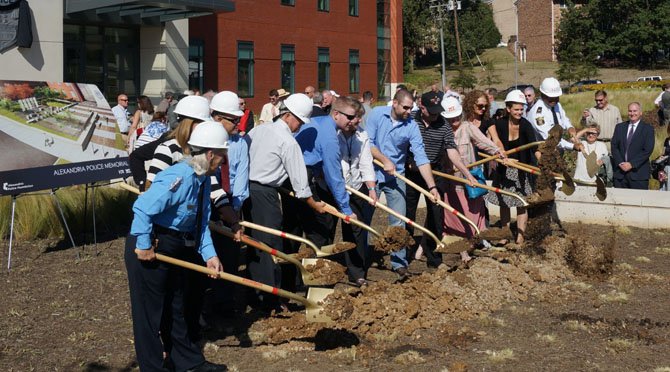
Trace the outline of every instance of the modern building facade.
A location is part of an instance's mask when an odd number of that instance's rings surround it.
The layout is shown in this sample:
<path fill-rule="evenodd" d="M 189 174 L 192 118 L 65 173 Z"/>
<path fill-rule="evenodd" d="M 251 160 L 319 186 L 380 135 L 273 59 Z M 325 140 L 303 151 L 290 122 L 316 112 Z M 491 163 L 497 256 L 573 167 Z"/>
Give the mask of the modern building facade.
<path fill-rule="evenodd" d="M 258 111 L 268 100 L 268 91 L 281 88 L 291 92 L 302 92 L 309 84 L 320 90 L 329 89 L 346 95 L 359 95 L 368 90 L 381 95 L 390 94 L 392 84 L 402 81 L 402 0 L 267 0 L 260 6 L 257 0 L 236 0 L 234 12 L 217 14 L 190 20 L 189 85 L 202 90 L 233 90 L 247 99 L 248 106 Z"/>
<path fill-rule="evenodd" d="M 158 1 L 136 0 L 30 0 L 33 30 L 33 43 L 30 48 L 13 48 L 0 55 L 1 66 L 0 80 L 61 81 L 96 84 L 110 102 L 115 102 L 117 93 L 123 92 L 134 98 L 142 93 L 156 99 L 166 91 L 178 91 L 188 88 L 188 71 L 189 29 L 188 18 L 204 16 L 216 12 L 229 12 L 234 10 L 234 2 L 229 0 L 168 0 Z"/>

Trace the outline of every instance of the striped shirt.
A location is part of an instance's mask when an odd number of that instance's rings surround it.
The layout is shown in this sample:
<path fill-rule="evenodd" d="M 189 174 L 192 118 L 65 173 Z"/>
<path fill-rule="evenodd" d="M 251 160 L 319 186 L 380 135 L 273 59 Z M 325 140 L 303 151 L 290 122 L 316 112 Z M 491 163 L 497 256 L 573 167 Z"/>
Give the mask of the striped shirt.
<path fill-rule="evenodd" d="M 451 149 L 458 149 L 455 142 L 453 130 L 443 117 L 440 115 L 436 121 L 427 125 L 423 121 L 420 112 L 417 116 L 417 124 L 423 140 L 426 155 L 435 170 L 439 169 L 438 165 L 439 165 L 446 150 Z M 408 160 L 413 162 L 413 156 Z"/>

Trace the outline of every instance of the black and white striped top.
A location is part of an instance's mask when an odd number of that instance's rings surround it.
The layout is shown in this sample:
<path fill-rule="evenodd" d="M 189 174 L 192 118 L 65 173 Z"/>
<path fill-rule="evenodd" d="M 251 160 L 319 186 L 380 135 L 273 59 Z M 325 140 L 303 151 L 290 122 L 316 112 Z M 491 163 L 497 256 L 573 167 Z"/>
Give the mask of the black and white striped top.
<path fill-rule="evenodd" d="M 147 181 L 153 182 L 155 178 L 156 174 L 181 160 L 184 156 L 183 151 L 177 140 L 173 138 L 159 145 L 154 152 L 154 155 L 151 161 L 147 177 Z"/>
<path fill-rule="evenodd" d="M 457 149 L 452 128 L 441 115 L 437 120 L 428 126 L 424 124 L 420 113 L 419 113 L 416 120 L 424 143 L 425 153 L 431 164 L 435 164 L 439 162 L 445 151 L 449 149 Z"/>

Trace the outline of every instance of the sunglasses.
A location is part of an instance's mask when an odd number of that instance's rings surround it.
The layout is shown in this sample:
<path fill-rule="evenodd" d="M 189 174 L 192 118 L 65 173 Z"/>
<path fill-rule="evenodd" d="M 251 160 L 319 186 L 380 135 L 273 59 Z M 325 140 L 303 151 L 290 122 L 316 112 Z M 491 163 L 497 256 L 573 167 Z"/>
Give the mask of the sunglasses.
<path fill-rule="evenodd" d="M 488 106 L 485 104 L 476 104 L 475 106 L 480 109 L 482 109 L 482 110 L 486 108 Z"/>
<path fill-rule="evenodd" d="M 413 107 L 414 106 L 400 106 L 405 110 L 411 110 Z"/>
<path fill-rule="evenodd" d="M 220 115 L 216 115 L 219 117 L 219 122 L 222 118 L 223 119 L 232 123 L 236 125 L 239 124 L 239 123 L 241 119 L 242 118 L 238 117 L 233 118 L 224 116 L 219 114 Z"/>
<path fill-rule="evenodd" d="M 354 114 L 350 115 L 345 113 L 338 110 L 336 110 L 339 114 L 343 115 L 350 121 L 354 120 L 357 116 L 358 115 Z"/>
<path fill-rule="evenodd" d="M 597 136 L 600 134 L 598 133 L 593 133 L 589 132 L 589 133 L 586 134 L 588 135 L 592 135 Z"/>
<path fill-rule="evenodd" d="M 120 99 L 120 101 L 129 101 L 129 99 Z"/>

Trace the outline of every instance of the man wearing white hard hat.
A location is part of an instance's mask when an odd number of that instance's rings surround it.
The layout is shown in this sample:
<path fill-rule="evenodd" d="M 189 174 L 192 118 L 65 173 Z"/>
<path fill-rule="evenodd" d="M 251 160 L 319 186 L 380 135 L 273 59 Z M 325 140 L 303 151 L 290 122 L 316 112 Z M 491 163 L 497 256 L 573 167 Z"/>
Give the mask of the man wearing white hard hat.
<path fill-rule="evenodd" d="M 526 116 L 527 120 L 533 125 L 538 140 L 546 140 L 550 129 L 555 125 L 561 126 L 572 138 L 572 143 L 562 138 L 559 144 L 559 148 L 567 150 L 571 150 L 580 151 L 582 147 L 581 143 L 575 138 L 576 130 L 572 125 L 566 113 L 559 102 L 559 97 L 563 94 L 559 81 L 552 77 L 544 79 L 540 86 L 540 90 L 541 96 L 528 112 Z"/>
<path fill-rule="evenodd" d="M 293 136 L 303 124 L 309 122 L 312 110 L 312 100 L 304 94 L 299 93 L 288 96 L 279 106 L 279 114 L 274 118 L 274 122 L 256 127 L 248 134 L 251 141 L 249 150 L 250 168 L 249 175 L 250 185 L 251 219 L 254 223 L 281 230 L 283 221 L 278 188 L 284 186 L 292 190 L 296 198 L 303 199 L 318 213 L 324 213 L 324 204 L 314 200 L 309 185 L 305 163 L 301 149 Z M 255 250 L 249 250 L 248 270 L 252 279 L 274 287 L 279 287 L 281 283 L 281 267 L 276 265 L 269 254 Z M 282 238 L 258 231 L 253 231 L 252 236 L 276 249 L 283 251 Z M 259 293 L 259 299 L 266 310 L 278 309 L 277 296 L 266 295 Z"/>
<path fill-rule="evenodd" d="M 158 174 L 149 190 L 139 196 L 133 207 L 134 217 L 129 235 L 126 241 L 125 257 L 130 293 L 135 348 L 139 368 L 144 371 L 164 370 L 164 351 L 168 351 L 159 336 L 159 329 L 164 321 L 170 332 L 160 335 L 172 344 L 168 357 L 175 370 L 212 371 L 225 371 L 227 367 L 206 362 L 201 350 L 192 337 L 187 315 L 195 305 L 189 300 L 187 295 L 193 283 L 186 269 L 156 261 L 156 252 L 198 264 L 204 261 L 209 269 L 219 272 L 224 270 L 213 246 L 208 226 L 210 214 L 210 176 L 215 172 L 225 155 L 228 147 L 228 136 L 219 122 L 207 121 L 195 128 L 188 142 L 190 156 Z M 166 313 L 172 314 L 167 318 L 163 318 Z"/>

